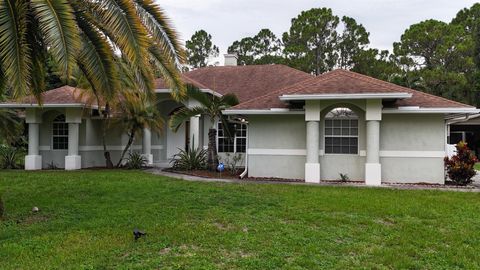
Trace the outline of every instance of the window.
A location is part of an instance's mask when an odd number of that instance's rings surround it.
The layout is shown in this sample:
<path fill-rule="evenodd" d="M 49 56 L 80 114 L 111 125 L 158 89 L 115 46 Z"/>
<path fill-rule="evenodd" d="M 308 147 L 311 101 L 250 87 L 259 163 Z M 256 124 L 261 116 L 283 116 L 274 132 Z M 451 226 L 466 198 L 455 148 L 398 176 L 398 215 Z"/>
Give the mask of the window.
<path fill-rule="evenodd" d="M 222 123 L 218 123 L 217 135 L 218 141 L 217 143 L 218 147 L 218 152 L 223 152 L 242 153 L 246 152 L 246 146 L 247 126 L 244 124 L 230 123 L 230 129 L 235 131 L 235 134 L 229 138 L 223 127 Z"/>
<path fill-rule="evenodd" d="M 337 108 L 327 113 L 325 120 L 325 154 L 358 154 L 358 117 L 353 111 L 347 108 Z"/>
<path fill-rule="evenodd" d="M 52 141 L 53 146 L 53 150 L 67 150 L 68 148 L 68 125 L 65 121 L 65 114 L 64 116 L 63 114 L 58 116 L 53 120 Z"/>

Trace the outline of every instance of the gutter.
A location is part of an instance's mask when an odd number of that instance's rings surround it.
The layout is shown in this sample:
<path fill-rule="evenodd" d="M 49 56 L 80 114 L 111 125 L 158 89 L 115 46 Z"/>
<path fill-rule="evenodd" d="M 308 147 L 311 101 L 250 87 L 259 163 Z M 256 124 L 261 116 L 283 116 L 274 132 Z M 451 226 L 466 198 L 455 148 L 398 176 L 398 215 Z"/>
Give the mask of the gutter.
<path fill-rule="evenodd" d="M 242 179 L 247 175 L 248 171 L 248 158 L 249 140 L 249 126 L 247 121 L 246 126 L 247 124 L 246 135 L 246 143 L 245 160 L 245 166 L 244 170 L 240 175 L 240 179 Z"/>

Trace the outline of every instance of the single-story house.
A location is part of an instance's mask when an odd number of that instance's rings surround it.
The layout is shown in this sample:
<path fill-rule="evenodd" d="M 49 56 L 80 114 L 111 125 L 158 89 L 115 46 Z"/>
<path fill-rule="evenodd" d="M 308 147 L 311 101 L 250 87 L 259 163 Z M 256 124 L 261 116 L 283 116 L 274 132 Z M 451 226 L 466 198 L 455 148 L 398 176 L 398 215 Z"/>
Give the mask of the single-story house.
<path fill-rule="evenodd" d="M 217 146 L 222 159 L 228 153 L 242 155 L 244 168 L 250 177 L 268 177 L 300 179 L 313 183 L 339 179 L 341 173 L 353 180 L 363 181 L 368 185 L 379 185 L 384 182 L 419 183 L 444 183 L 444 172 L 443 159 L 446 154 L 447 142 L 447 120 L 461 116 L 480 112 L 474 107 L 403 87 L 346 70 L 335 70 L 318 76 L 314 76 L 283 65 L 266 65 L 236 66 L 236 55 L 226 55 L 225 66 L 199 68 L 182 74 L 184 81 L 212 95 L 237 94 L 240 104 L 225 111 L 236 127 L 235 137 L 229 139 L 223 132 L 222 126 L 218 123 Z M 38 106 L 35 100 L 28 96 L 24 101 L 4 103 L 0 106 L 25 110 L 28 127 L 28 154 L 25 159 L 25 170 L 35 170 L 45 168 L 52 164 L 70 170 L 104 165 L 101 122 L 97 106 L 83 99 L 81 89 L 66 86 L 43 93 L 43 106 Z M 144 130 L 142 139 L 134 142 L 133 151 L 141 151 L 152 165 L 166 165 L 179 148 L 207 146 L 209 121 L 201 116 L 191 118 L 176 134 L 166 127 L 164 134 L 153 134 L 148 130 Z M 196 106 L 195 99 L 179 103 L 170 98 L 170 91 L 162 80 L 158 78 L 156 85 L 158 108 L 166 119 L 182 106 Z M 127 136 L 120 127 L 112 126 L 108 128 L 107 145 L 114 160 L 118 158 L 127 140 Z"/>

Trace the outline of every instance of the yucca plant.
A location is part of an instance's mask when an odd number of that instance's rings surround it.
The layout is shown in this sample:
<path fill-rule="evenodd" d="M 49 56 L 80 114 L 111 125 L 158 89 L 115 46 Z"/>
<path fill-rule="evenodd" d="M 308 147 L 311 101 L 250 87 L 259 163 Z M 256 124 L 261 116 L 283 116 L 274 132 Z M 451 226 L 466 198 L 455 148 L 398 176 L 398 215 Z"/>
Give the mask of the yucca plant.
<path fill-rule="evenodd" d="M 19 151 L 17 148 L 9 146 L 4 145 L 0 145 L 0 166 L 4 169 L 17 169 L 18 167 L 18 159 Z"/>
<path fill-rule="evenodd" d="M 207 165 L 207 154 L 206 150 L 200 148 L 196 149 L 192 147 L 188 150 L 180 149 L 179 147 L 179 153 L 175 154 L 170 162 L 172 164 L 172 168 L 178 170 L 199 170 L 206 169 Z"/>
<path fill-rule="evenodd" d="M 136 152 L 131 152 L 128 157 L 127 162 L 125 166 L 128 169 L 140 169 L 146 166 L 147 162 L 146 158 L 142 155 Z"/>

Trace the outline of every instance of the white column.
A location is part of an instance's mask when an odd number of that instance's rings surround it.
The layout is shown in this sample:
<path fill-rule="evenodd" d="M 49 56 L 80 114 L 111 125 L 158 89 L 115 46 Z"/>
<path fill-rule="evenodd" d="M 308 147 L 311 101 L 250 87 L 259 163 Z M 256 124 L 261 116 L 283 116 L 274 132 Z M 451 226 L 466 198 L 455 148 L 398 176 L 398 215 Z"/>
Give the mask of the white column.
<path fill-rule="evenodd" d="M 197 149 L 199 147 L 200 143 L 200 115 L 198 115 L 190 118 L 189 135 L 190 147 L 192 147 L 195 149 Z"/>
<path fill-rule="evenodd" d="M 81 169 L 81 157 L 78 150 L 79 148 L 79 127 L 81 122 L 81 118 L 82 110 L 79 108 L 66 108 L 66 121 L 68 124 L 68 154 L 65 158 L 65 170 L 77 170 Z"/>
<path fill-rule="evenodd" d="M 37 109 L 32 108 L 26 110 L 26 116 L 25 120 L 28 125 L 28 155 L 25 156 L 25 170 L 42 170 L 42 157 L 39 153 L 39 138 L 41 118 L 41 112 Z"/>
<path fill-rule="evenodd" d="M 365 179 L 365 185 L 377 186 L 381 185 L 381 167 L 379 155 L 380 145 L 380 131 L 381 109 L 381 100 L 367 100 L 366 123 L 366 150 Z"/>
<path fill-rule="evenodd" d="M 306 152 L 305 175 L 305 182 L 312 183 L 319 183 L 321 178 L 320 171 L 319 155 L 320 127 L 320 101 L 306 101 L 305 109 L 306 131 L 306 146 L 307 154 Z"/>
<path fill-rule="evenodd" d="M 142 154 L 147 161 L 148 166 L 149 165 L 153 165 L 153 155 L 151 151 L 151 130 L 147 128 L 144 128 L 143 130 L 142 149 Z"/>
<path fill-rule="evenodd" d="M 41 170 L 42 168 L 42 157 L 39 153 L 39 123 L 29 123 L 28 130 L 28 155 L 25 156 L 25 170 Z"/>

